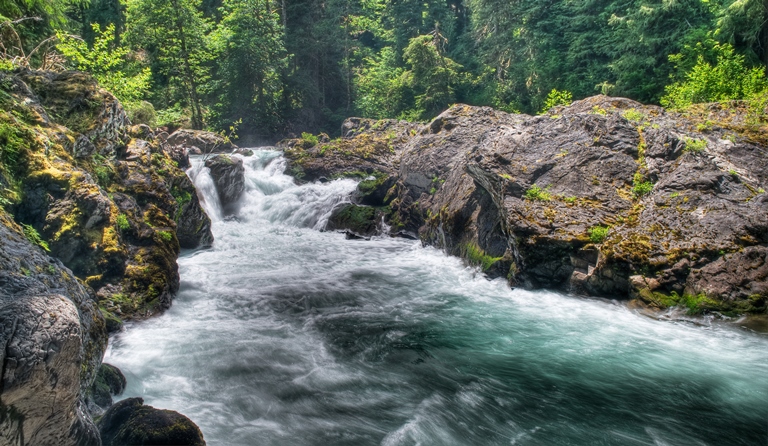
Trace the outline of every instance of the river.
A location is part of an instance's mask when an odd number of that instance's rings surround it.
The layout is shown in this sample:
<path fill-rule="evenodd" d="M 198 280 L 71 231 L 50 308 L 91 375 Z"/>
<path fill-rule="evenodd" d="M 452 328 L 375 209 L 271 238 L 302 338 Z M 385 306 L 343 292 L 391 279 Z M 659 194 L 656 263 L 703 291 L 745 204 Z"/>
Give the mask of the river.
<path fill-rule="evenodd" d="M 426 445 L 768 445 L 768 337 L 718 324 L 704 326 L 649 319 L 616 302 L 580 298 L 544 291 L 511 290 L 502 280 L 487 280 L 479 271 L 418 242 L 395 238 L 347 240 L 343 234 L 321 231 L 331 209 L 356 188 L 352 180 L 298 186 L 282 172 L 286 164 L 277 151 L 259 150 L 245 160 L 247 189 L 236 219 L 223 219 L 205 168 L 196 159 L 190 174 L 205 197 L 216 240 L 212 249 L 184 253 L 179 260 L 181 286 L 172 308 L 160 317 L 132 325 L 112 338 L 105 361 L 121 368 L 129 380 L 123 397 L 142 396 L 148 405 L 179 411 L 198 423 L 209 445 Z"/>

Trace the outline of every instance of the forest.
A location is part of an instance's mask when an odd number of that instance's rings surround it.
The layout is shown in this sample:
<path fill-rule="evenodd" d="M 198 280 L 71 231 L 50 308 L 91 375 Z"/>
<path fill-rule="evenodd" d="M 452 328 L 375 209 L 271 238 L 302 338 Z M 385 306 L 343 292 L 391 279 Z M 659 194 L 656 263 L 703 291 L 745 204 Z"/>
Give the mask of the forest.
<path fill-rule="evenodd" d="M 764 102 L 768 59 L 768 0 L 199 0 L 0 0 L 0 70 L 21 68 L 87 71 L 123 102 L 133 121 L 158 126 L 220 130 L 238 127 L 240 136 L 256 143 L 305 132 L 337 134 L 340 122 L 350 116 L 428 120 L 455 102 L 491 106 L 503 110 L 535 114 L 555 105 L 598 94 L 627 97 L 648 104 L 680 109 L 694 103 L 740 99 Z"/>

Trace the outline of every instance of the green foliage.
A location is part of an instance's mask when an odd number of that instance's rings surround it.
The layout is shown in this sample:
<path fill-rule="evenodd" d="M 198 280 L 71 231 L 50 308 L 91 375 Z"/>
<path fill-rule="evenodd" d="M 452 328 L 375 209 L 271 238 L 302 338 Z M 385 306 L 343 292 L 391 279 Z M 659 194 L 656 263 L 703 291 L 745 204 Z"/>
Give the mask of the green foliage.
<path fill-rule="evenodd" d="M 610 229 L 609 227 L 605 226 L 601 226 L 597 225 L 599 226 L 594 226 L 588 229 L 589 238 L 592 243 L 598 244 L 603 242 L 606 238 Z"/>
<path fill-rule="evenodd" d="M 173 233 L 170 231 L 157 231 L 158 236 L 164 241 L 167 242 L 171 242 L 173 239 Z"/>
<path fill-rule="evenodd" d="M 189 107 L 193 127 L 199 129 L 203 128 L 205 116 L 202 100 L 204 90 L 203 86 L 209 83 L 212 56 L 207 39 L 211 26 L 210 21 L 203 16 L 200 8 L 201 0 L 126 0 L 126 39 L 130 44 L 147 49 L 151 64 L 154 86 L 163 93 L 158 99 L 162 100 L 161 109 L 170 107 L 177 103 L 181 103 Z"/>
<path fill-rule="evenodd" d="M 665 96 L 661 98 L 661 104 L 666 107 L 680 109 L 699 103 L 751 98 L 768 87 L 764 67 L 749 68 L 744 56 L 737 53 L 731 44 L 719 44 L 710 38 L 693 46 L 686 47 L 685 52 L 669 56 L 670 60 L 675 66 L 681 79 L 666 87 Z M 696 62 L 691 67 L 691 61 L 694 57 Z"/>
<path fill-rule="evenodd" d="M 699 153 L 704 151 L 707 147 L 707 141 L 704 139 L 685 138 L 685 146 L 683 150 L 686 152 L 695 153 Z"/>
<path fill-rule="evenodd" d="M 15 169 L 19 163 L 22 157 L 30 137 L 20 126 L 7 122 L 0 122 L 0 162 L 6 166 L 6 168 Z"/>
<path fill-rule="evenodd" d="M 280 24 L 280 18 L 274 10 L 269 10 L 269 3 L 258 0 L 224 0 L 220 11 L 224 16 L 208 37 L 208 45 L 217 61 L 219 81 L 213 84 L 219 100 L 214 104 L 215 114 L 219 124 L 245 118 L 247 126 L 267 127 L 271 130 L 276 130 L 280 123 L 282 110 L 280 104 L 282 98 L 285 79 L 282 75 L 287 67 L 287 54 L 284 41 L 284 31 Z"/>
<path fill-rule="evenodd" d="M 488 255 L 475 243 L 468 243 L 465 248 L 466 250 L 466 259 L 472 264 L 480 266 L 483 272 L 488 271 L 495 263 L 504 257 L 493 257 Z"/>
<path fill-rule="evenodd" d="M 634 122 L 641 122 L 645 119 L 645 115 L 641 112 L 633 108 L 631 109 L 625 110 L 622 114 L 623 117 L 628 120 Z"/>
<path fill-rule="evenodd" d="M 121 231 L 125 231 L 129 229 L 130 228 L 130 224 L 126 215 L 121 213 L 117 216 L 116 221 L 117 226 Z"/>
<path fill-rule="evenodd" d="M 40 247 L 46 251 L 50 253 L 50 249 L 46 241 L 42 238 L 38 232 L 32 225 L 22 224 L 23 233 L 28 240 L 32 243 Z"/>
<path fill-rule="evenodd" d="M 632 192 L 636 197 L 640 197 L 648 194 L 652 191 L 653 187 L 653 183 L 649 181 L 645 181 L 643 175 L 638 172 L 634 175 Z"/>
<path fill-rule="evenodd" d="M 523 198 L 533 201 L 550 201 L 552 198 L 551 194 L 548 191 L 550 187 L 542 188 L 537 185 L 532 185 L 525 193 Z"/>
<path fill-rule="evenodd" d="M 316 146 L 319 142 L 319 138 L 311 133 L 303 132 L 301 136 L 301 143 L 302 147 L 306 148 L 310 148 Z"/>
<path fill-rule="evenodd" d="M 78 70 L 89 72 L 95 76 L 101 86 L 111 92 L 123 103 L 132 104 L 139 102 L 146 96 L 149 90 L 151 72 L 149 67 L 142 67 L 128 61 L 129 49 L 115 45 L 115 27 L 111 24 L 103 31 L 97 23 L 92 26 L 95 37 L 93 45 L 89 47 L 85 41 L 78 37 L 61 32 L 57 34 L 59 42 L 56 47 Z"/>
<path fill-rule="evenodd" d="M 188 111 L 183 110 L 179 104 L 175 104 L 174 106 L 166 109 L 156 111 L 156 117 L 155 121 L 158 126 L 166 126 L 176 128 L 183 126 L 184 123 L 190 121 L 190 115 Z"/>
<path fill-rule="evenodd" d="M 556 89 L 552 89 L 545 100 L 544 105 L 539 114 L 543 114 L 552 108 L 558 106 L 565 106 L 570 105 L 573 101 L 572 93 L 568 91 L 560 91 Z"/>

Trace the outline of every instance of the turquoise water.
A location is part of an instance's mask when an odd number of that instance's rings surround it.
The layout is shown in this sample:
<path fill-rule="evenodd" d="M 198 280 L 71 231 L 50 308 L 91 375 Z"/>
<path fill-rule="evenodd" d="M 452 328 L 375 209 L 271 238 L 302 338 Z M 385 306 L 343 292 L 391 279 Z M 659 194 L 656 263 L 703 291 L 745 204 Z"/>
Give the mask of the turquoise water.
<path fill-rule="evenodd" d="M 277 152 L 261 151 L 247 161 L 248 190 L 236 219 L 221 218 L 203 168 L 191 172 L 214 214 L 215 247 L 185 254 L 180 259 L 181 289 L 173 307 L 163 316 L 134 325 L 113 338 L 105 361 L 121 367 L 130 382 L 124 397 L 141 395 L 149 405 L 180 411 L 198 423 L 210 445 L 768 445 L 768 337 L 717 325 L 707 327 L 652 320 L 610 301 L 590 300 L 539 291 L 510 290 L 503 281 L 489 281 L 476 270 L 417 242 L 398 239 L 346 240 L 343 234 L 320 231 L 329 211 L 356 187 L 350 180 L 298 187 L 282 173 L 284 163 Z"/>

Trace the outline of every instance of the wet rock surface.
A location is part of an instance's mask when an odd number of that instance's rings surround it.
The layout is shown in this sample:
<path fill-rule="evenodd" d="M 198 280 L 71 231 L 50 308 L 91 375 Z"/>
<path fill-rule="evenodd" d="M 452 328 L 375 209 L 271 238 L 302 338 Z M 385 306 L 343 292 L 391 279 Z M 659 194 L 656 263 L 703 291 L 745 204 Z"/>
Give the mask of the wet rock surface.
<path fill-rule="evenodd" d="M 768 198 L 765 193 L 768 162 L 761 133 L 736 123 L 734 118 L 715 126 L 711 110 L 685 116 L 625 99 L 596 96 L 536 117 L 510 114 L 483 107 L 456 105 L 425 125 L 355 119 L 346 121 L 342 139 L 308 148 L 295 144 L 285 150 L 293 174 L 304 181 L 346 176 L 362 178 L 355 201 L 382 208 L 393 233 L 417 235 L 425 244 L 435 245 L 480 266 L 489 276 L 506 278 L 513 286 L 560 289 L 576 293 L 611 297 L 636 298 L 653 307 L 684 305 L 692 312 L 757 313 L 766 312 L 766 247 L 768 240 Z"/>
<path fill-rule="evenodd" d="M 217 155 L 205 160 L 205 166 L 209 168 L 211 177 L 213 179 L 221 204 L 225 209 L 235 204 L 241 196 L 245 189 L 244 178 L 244 167 L 242 159 L 236 156 L 224 155 Z"/>
<path fill-rule="evenodd" d="M 205 442 L 202 434 L 197 426 L 185 416 L 174 411 L 157 409 L 143 404 L 143 398 L 130 398 L 117 403 L 110 408 L 98 422 L 103 446 L 127 446 L 131 445 L 154 446 L 204 446 Z"/>

